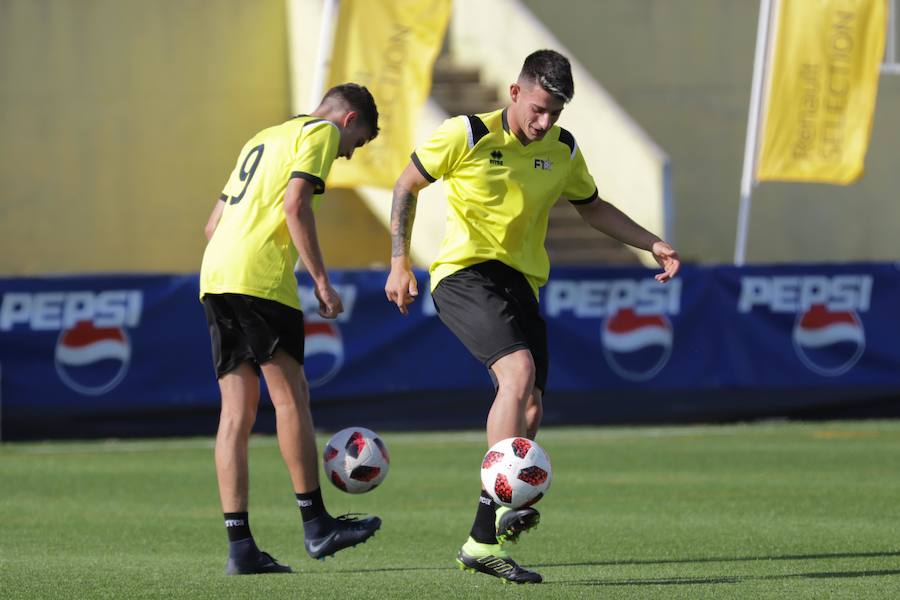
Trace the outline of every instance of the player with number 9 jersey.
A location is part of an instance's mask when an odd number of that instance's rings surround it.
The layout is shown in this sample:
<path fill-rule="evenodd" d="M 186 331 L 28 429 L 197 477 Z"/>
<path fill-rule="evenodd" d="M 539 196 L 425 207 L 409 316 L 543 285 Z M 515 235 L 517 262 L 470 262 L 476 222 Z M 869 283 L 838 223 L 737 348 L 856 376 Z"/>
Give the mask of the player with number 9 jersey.
<path fill-rule="evenodd" d="M 330 168 L 337 155 L 340 132 L 334 122 L 311 116 L 301 115 L 286 122 L 263 130 L 251 138 L 241 150 L 235 167 L 220 197 L 224 204 L 221 218 L 204 254 L 201 270 L 201 297 L 206 294 L 237 293 L 273 300 L 300 310 L 294 267 L 298 258 L 298 252 L 293 243 L 280 205 L 290 179 L 299 177 L 313 183 L 316 195 L 323 193 Z"/>
<path fill-rule="evenodd" d="M 326 178 L 336 157 L 352 158 L 354 151 L 378 135 L 378 113 L 373 96 L 363 85 L 343 84 L 330 89 L 314 111 L 260 131 L 244 145 L 226 185 L 210 214 L 205 230 L 208 241 L 200 272 L 200 295 L 210 333 L 213 361 L 223 403 L 215 445 L 216 472 L 229 547 L 226 574 L 288 573 L 291 569 L 258 548 L 250 531 L 248 507 L 249 487 L 248 442 L 260 400 L 260 375 L 265 378 L 275 412 L 279 446 L 290 477 L 302 519 L 306 552 L 313 558 L 321 558 L 366 541 L 381 526 L 380 518 L 332 517 L 326 510 L 320 489 L 314 427 L 309 406 L 309 386 L 303 369 L 305 330 L 294 268 L 299 257 L 312 279 L 320 317 L 335 319 L 344 309 L 339 295 L 331 284 L 320 250 L 313 213 L 314 198 L 324 192 Z"/>

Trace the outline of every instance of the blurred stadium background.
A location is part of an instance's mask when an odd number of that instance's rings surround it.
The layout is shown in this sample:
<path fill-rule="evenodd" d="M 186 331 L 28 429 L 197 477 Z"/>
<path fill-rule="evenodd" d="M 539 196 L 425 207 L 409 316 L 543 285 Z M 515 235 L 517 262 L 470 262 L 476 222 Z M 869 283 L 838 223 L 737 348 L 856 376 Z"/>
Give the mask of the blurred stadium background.
<path fill-rule="evenodd" d="M 769 182 L 754 189 L 745 268 L 731 268 L 760 3 L 738 0 L 557 2 L 455 0 L 434 66 L 426 104 L 412 115 L 418 141 L 448 115 L 486 111 L 501 105 L 524 56 L 542 46 L 567 52 L 575 68 L 576 96 L 559 123 L 576 133 L 602 194 L 651 229 L 670 237 L 689 265 L 679 283 L 664 292 L 647 287 L 647 259 L 585 227 L 566 204 L 554 208 L 547 245 L 555 270 L 542 302 L 551 322 L 557 404 L 548 414 L 549 423 L 643 423 L 785 416 L 894 415 L 900 388 L 899 324 L 894 314 L 899 291 L 896 232 L 900 214 L 896 183 L 900 105 L 895 2 L 890 2 L 887 41 L 864 177 L 851 186 Z M 208 433 L 214 428 L 217 400 L 195 281 L 204 242 L 201 228 L 240 147 L 252 132 L 310 108 L 320 67 L 325 3 L 320 0 L 203 1 L 1 0 L 0 5 L 0 179 L 5 182 L 0 208 L 0 428 L 4 440 L 36 437 Z M 359 183 L 328 189 L 316 215 L 324 253 L 353 308 L 336 324 L 310 323 L 314 400 L 323 427 L 339 426 L 345 412 L 356 409 L 376 427 L 477 426 L 491 386 L 484 372 L 438 324 L 425 297 L 416 318 L 401 322 L 379 296 L 390 244 L 386 228 L 389 190 Z M 426 268 L 444 226 L 440 184 L 424 193 L 413 243 L 419 267 Z M 360 72 L 380 101 L 386 132 L 399 119 L 384 77 Z M 380 48 L 385 62 L 408 63 L 415 47 Z M 350 46 L 355 34 L 334 25 L 334 53 Z M 398 2 L 410 14 L 448 3 Z M 460 400 L 474 409 L 469 420 L 451 408 Z M 345 0 L 340 10 L 364 5 Z"/>
<path fill-rule="evenodd" d="M 514 594 L 533 598 L 900 598 L 897 534 L 900 421 L 862 418 L 900 415 L 900 274 L 898 270 L 900 83 L 896 0 L 884 1 L 890 13 L 864 176 L 850 186 L 767 182 L 754 188 L 745 266 L 732 266 L 760 15 L 768 8 L 872 5 L 880 0 L 596 0 L 341 0 L 339 10 L 360 9 L 367 36 L 394 19 L 386 44 L 368 53 L 384 70 L 355 72 L 376 94 L 386 133 L 411 116 L 413 142 L 420 140 L 448 115 L 486 111 L 501 105 L 525 55 L 543 46 L 561 50 L 574 61 L 576 95 L 559 123 L 574 132 L 604 197 L 673 241 L 687 264 L 677 281 L 659 288 L 643 257 L 589 229 L 566 203 L 554 207 L 547 245 L 554 267 L 541 301 L 550 329 L 551 371 L 541 443 L 551 452 L 556 480 L 542 504 L 542 527 L 516 548 L 516 559 L 545 573 L 545 585 Z M 257 130 L 307 110 L 329 76 L 322 66 L 364 39 L 329 18 L 329 0 L 0 0 L 0 442 L 0 597 L 7 598 L 383 598 L 507 598 L 510 591 L 450 569 L 473 503 L 491 385 L 485 371 L 437 321 L 427 294 L 405 320 L 384 299 L 390 194 L 374 182 L 395 173 L 371 172 L 371 181 L 329 187 L 316 213 L 323 252 L 348 311 L 336 322 L 307 322 L 307 364 L 319 434 L 356 423 L 379 430 L 391 449 L 393 468 L 384 486 L 362 497 L 322 490 L 332 511 L 370 510 L 386 522 L 377 539 L 331 562 L 306 559 L 278 451 L 271 407 L 263 401 L 252 441 L 254 532 L 301 577 L 222 578 L 224 544 L 211 454 L 219 402 L 197 284 L 205 221 L 243 142 Z M 413 242 L 421 283 L 442 232 L 444 206 L 439 182 L 422 194 Z M 428 61 L 422 108 L 399 114 L 402 67 Z M 415 25 L 450 7 L 445 37 Z M 426 53 L 411 45 L 418 37 L 438 40 Z M 301 275 L 300 291 L 309 307 L 311 291 Z"/>

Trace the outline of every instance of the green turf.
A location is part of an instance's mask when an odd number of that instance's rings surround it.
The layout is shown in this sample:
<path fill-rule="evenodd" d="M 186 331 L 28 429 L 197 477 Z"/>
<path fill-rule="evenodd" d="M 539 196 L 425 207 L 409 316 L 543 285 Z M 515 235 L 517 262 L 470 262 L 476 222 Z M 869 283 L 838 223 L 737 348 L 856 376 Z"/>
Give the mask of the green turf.
<path fill-rule="evenodd" d="M 554 484 L 541 504 L 543 523 L 514 549 L 515 559 L 544 573 L 544 585 L 507 587 L 492 578 L 457 571 L 453 559 L 469 528 L 479 492 L 477 468 L 484 449 L 482 433 L 382 433 L 392 451 L 392 470 L 383 486 L 368 495 L 348 496 L 326 484 L 325 499 L 332 513 L 354 511 L 379 513 L 385 524 L 374 540 L 322 562 L 309 559 L 303 551 L 298 511 L 273 437 L 254 437 L 251 452 L 251 526 L 260 545 L 299 571 L 295 575 L 224 577 L 226 538 L 221 522 L 209 439 L 22 444 L 0 445 L 0 598 L 317 598 L 423 598 L 880 598 L 900 598 L 900 421 L 698 427 L 547 429 L 538 437 L 553 458 Z"/>

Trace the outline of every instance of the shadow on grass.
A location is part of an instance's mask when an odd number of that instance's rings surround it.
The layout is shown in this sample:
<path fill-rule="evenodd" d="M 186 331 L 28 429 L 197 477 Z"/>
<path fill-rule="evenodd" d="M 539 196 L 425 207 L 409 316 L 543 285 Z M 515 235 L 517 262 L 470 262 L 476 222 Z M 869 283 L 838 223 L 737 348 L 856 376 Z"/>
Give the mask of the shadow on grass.
<path fill-rule="evenodd" d="M 810 578 L 811 579 L 879 577 L 900 575 L 900 570 L 878 570 L 876 571 L 851 571 L 800 573 L 777 575 L 705 577 L 680 577 L 637 579 L 594 579 L 544 582 L 545 585 L 577 586 L 647 586 L 672 585 L 725 584 L 738 584 L 743 582 L 785 580 Z"/>
<path fill-rule="evenodd" d="M 680 564 L 726 562 L 781 560 L 807 560 L 853 558 L 867 558 L 900 556 L 900 550 L 893 550 L 889 551 L 844 553 L 797 554 L 791 555 L 730 557 L 708 557 L 661 559 L 633 559 L 577 562 L 549 562 L 532 565 L 533 568 L 548 567 L 593 566 L 660 565 L 665 564 Z"/>
<path fill-rule="evenodd" d="M 900 556 L 900 551 L 884 551 L 876 552 L 838 553 L 768 556 L 726 557 L 709 557 L 699 558 L 622 560 L 546 563 L 528 565 L 529 568 L 600 566 L 654 565 L 777 560 L 808 560 L 846 558 L 863 558 Z M 739 583 L 744 581 L 773 579 L 849 577 L 887 576 L 900 574 L 900 570 L 886 570 L 882 571 L 859 571 L 806 573 L 771 576 L 741 576 L 649 579 L 587 580 L 547 582 L 557 585 L 589 585 L 608 586 L 623 585 L 708 584 Z M 341 569 L 327 570 L 328 574 L 341 573 L 374 573 L 432 571 L 456 571 L 458 567 L 449 565 L 443 566 L 407 566 Z"/>
<path fill-rule="evenodd" d="M 427 571 L 453 571 L 460 570 L 455 566 L 417 566 L 401 567 L 396 567 L 362 568 L 340 569 L 328 570 L 326 574 L 345 573 L 375 573 Z M 311 572 L 303 574 L 313 574 Z"/>

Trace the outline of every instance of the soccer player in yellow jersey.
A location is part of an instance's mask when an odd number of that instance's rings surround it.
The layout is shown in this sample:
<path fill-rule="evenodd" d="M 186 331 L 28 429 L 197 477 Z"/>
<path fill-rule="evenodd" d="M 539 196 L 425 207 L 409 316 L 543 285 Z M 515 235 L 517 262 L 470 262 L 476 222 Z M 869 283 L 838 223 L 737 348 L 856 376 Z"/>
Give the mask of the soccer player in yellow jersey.
<path fill-rule="evenodd" d="M 600 197 L 574 135 L 555 124 L 574 90 L 569 60 L 553 50 L 538 50 L 527 57 L 516 82 L 510 85 L 510 102 L 506 108 L 494 112 L 448 119 L 425 143 L 416 149 L 394 188 L 391 224 L 393 247 L 390 273 L 384 290 L 403 315 L 419 291 L 408 257 L 418 191 L 442 177 L 448 195 L 447 231 L 431 271 L 431 291 L 440 319 L 489 370 L 497 391 L 487 419 L 487 446 L 513 436 L 535 437 L 542 417 L 542 397 L 546 388 L 548 361 L 546 326 L 539 313 L 537 293 L 549 276 L 549 262 L 544 246 L 550 207 L 562 196 L 570 201 L 589 225 L 625 243 L 651 252 L 664 271 L 655 276 L 662 283 L 676 275 L 680 264 L 676 250 Z M 470 535 L 458 553 L 459 566 L 518 583 L 539 583 L 542 575 L 519 566 L 502 546 L 505 541 L 516 541 L 521 533 L 537 524 L 540 517 L 535 508 L 500 509 L 483 489 Z"/>
<path fill-rule="evenodd" d="M 303 523 L 305 548 L 312 558 L 321 558 L 369 539 L 380 526 L 380 518 L 333 517 L 325 510 L 319 485 L 317 451 L 304 369 L 304 327 L 294 268 L 299 255 L 314 282 L 319 315 L 332 319 L 343 311 L 341 299 L 329 281 L 318 242 L 312 205 L 314 195 L 323 193 L 332 162 L 339 157 L 352 158 L 354 152 L 378 134 L 378 112 L 373 97 L 365 87 L 350 83 L 331 88 L 311 115 L 301 115 L 255 134 L 242 148 L 233 171 L 205 226 L 208 242 L 201 266 L 200 293 L 211 334 L 213 358 L 223 401 L 215 447 L 216 469 L 229 546 L 226 574 L 280 573 L 292 570 L 257 548 L 248 524 L 248 441 L 260 400 L 259 373 L 263 374 L 275 409 L 278 443 L 294 488 Z"/>

